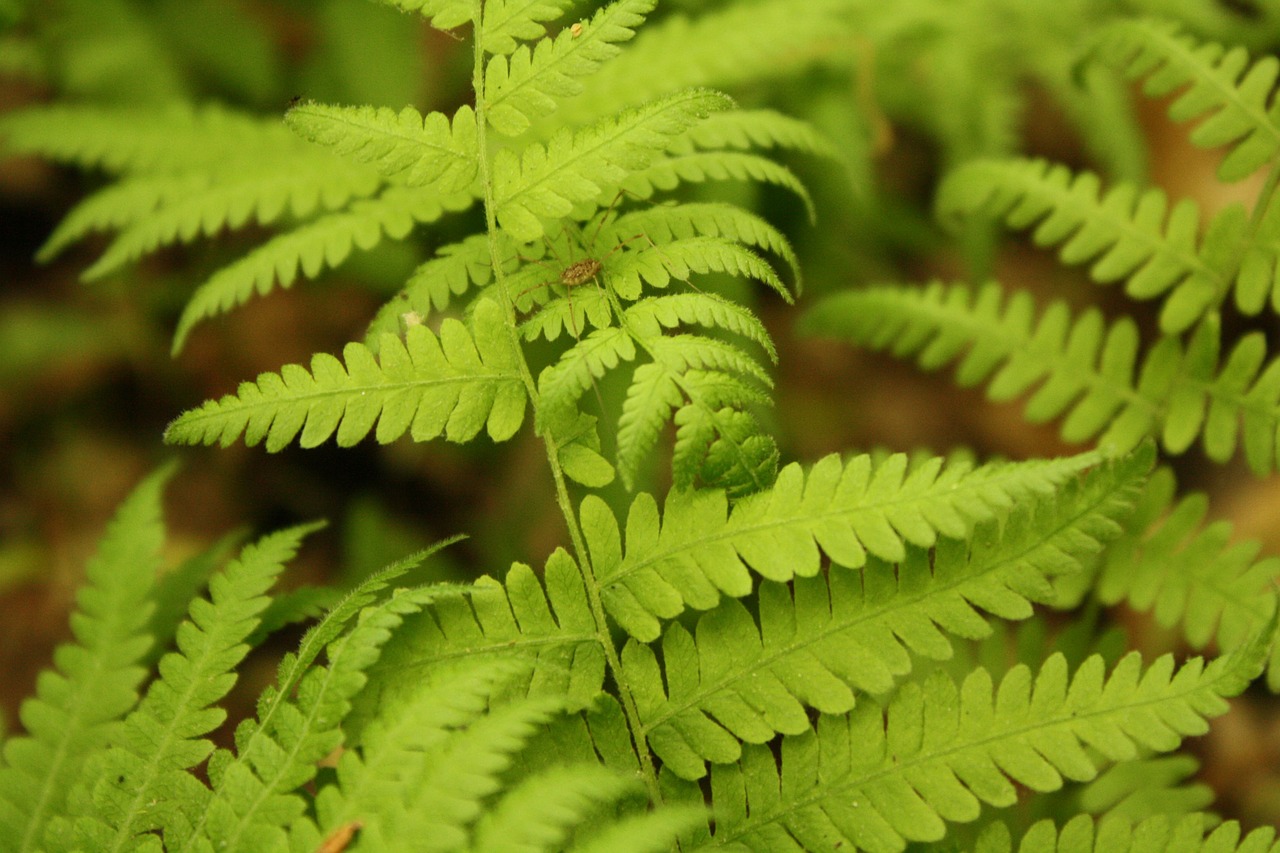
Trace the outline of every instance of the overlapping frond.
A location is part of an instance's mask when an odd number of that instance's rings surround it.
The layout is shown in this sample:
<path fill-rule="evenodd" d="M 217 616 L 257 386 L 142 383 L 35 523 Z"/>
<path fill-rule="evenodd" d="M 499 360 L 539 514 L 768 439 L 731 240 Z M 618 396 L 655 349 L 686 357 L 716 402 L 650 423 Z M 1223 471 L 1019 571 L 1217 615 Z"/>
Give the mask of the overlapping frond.
<path fill-rule="evenodd" d="M 272 238 L 243 257 L 216 272 L 194 292 L 184 308 L 175 332 L 173 350 L 180 351 L 194 328 L 202 321 L 229 311 L 248 301 L 254 294 L 267 295 L 275 286 L 289 288 L 299 275 L 311 278 L 344 262 L 355 249 L 367 252 L 387 238 L 402 239 L 417 224 L 439 220 L 447 211 L 463 209 L 473 202 L 466 194 L 441 198 L 433 192 L 391 186 L 375 197 L 356 201 L 346 209 L 329 213 Z"/>
<path fill-rule="evenodd" d="M 1224 181 L 1240 180 L 1265 166 L 1273 166 L 1280 147 L 1280 98 L 1276 98 L 1277 80 L 1280 75 L 1280 60 L 1270 55 L 1252 62 L 1245 47 L 1228 48 L 1183 34 L 1176 23 L 1150 19 L 1134 19 L 1115 22 L 1106 29 L 1100 48 L 1104 55 L 1134 78 L 1145 78 L 1144 92 L 1157 98 L 1185 88 L 1171 103 L 1168 114 L 1176 121 L 1202 120 L 1190 134 L 1190 141 L 1202 147 L 1229 147 L 1217 174 Z"/>
<path fill-rule="evenodd" d="M 1086 785 L 1082 786 L 1073 798 L 1085 813 L 1140 820 L 1157 815 L 1171 816 L 1188 814 L 1208 808 L 1214 801 L 1214 791 L 1198 777 L 1200 762 L 1190 755 L 1176 753 L 1128 761 L 1112 766 Z"/>
<path fill-rule="evenodd" d="M 1067 264 L 1091 264 L 1090 277 L 1102 284 L 1125 280 L 1126 293 L 1136 299 L 1166 298 L 1160 324 L 1167 333 L 1181 333 L 1223 302 L 1230 290 L 1239 264 L 1239 237 L 1245 226 L 1243 210 L 1235 205 L 1215 218 L 1201 242 L 1199 209 L 1194 201 L 1184 199 L 1171 207 L 1161 189 L 1142 190 L 1125 183 L 1103 192 L 1099 178 L 1091 172 L 1077 173 L 1042 160 L 974 160 L 949 174 L 938 194 L 938 212 L 947 219 L 978 215 L 1004 220 L 1012 227 L 1033 229 L 1033 240 L 1042 247 L 1061 244 L 1060 257 Z M 1251 293 L 1240 298 L 1260 311 L 1262 301 Z"/>
<path fill-rule="evenodd" d="M 495 129 L 506 136 L 516 136 L 528 129 L 533 121 L 555 110 L 562 99 L 577 94 L 583 87 L 582 80 L 620 52 L 619 44 L 633 38 L 636 29 L 655 5 L 656 0 L 615 0 L 579 26 L 564 28 L 554 40 L 542 40 L 532 47 L 510 44 L 511 50 L 501 50 L 509 45 L 506 39 L 487 40 L 486 45 L 492 52 L 511 53 L 510 57 L 494 56 L 485 68 L 485 92 L 488 120 Z"/>
<path fill-rule="evenodd" d="M 981 523 L 967 542 L 943 538 L 933 554 L 912 546 L 897 566 L 872 557 L 860 572 L 836 566 L 814 578 L 796 578 L 791 584 L 761 583 L 758 589 L 758 623 L 743 605 L 730 598 L 698 619 L 696 636 L 677 623 L 667 629 L 661 642 L 666 684 L 652 648 L 632 640 L 623 651 L 623 672 L 634 693 L 648 743 L 669 770 L 687 779 L 703 776 L 706 761 L 721 763 L 739 760 L 742 743 L 766 743 L 779 733 L 798 735 L 809 729 L 809 707 L 827 714 L 845 714 L 855 706 L 855 692 L 883 694 L 912 669 L 912 653 L 943 660 L 953 652 L 946 634 L 975 639 L 991 631 L 977 607 L 1005 620 L 1030 617 L 1032 603 L 1052 600 L 1052 578 L 1079 572 L 1107 541 L 1120 533 L 1120 524 L 1139 492 L 1151 455 L 1147 453 L 1092 471 L 1083 480 L 1015 511 L 1008 520 Z"/>
<path fill-rule="evenodd" d="M 14 853 L 44 849 L 44 830 L 50 818 L 64 813 L 68 790 L 78 780 L 91 755 L 103 749 L 118 730 L 119 722 L 138 700 L 138 689 L 147 671 L 141 664 L 154 641 L 148 632 L 152 591 L 161 567 L 160 552 L 165 537 L 160 505 L 162 489 L 172 470 L 156 472 L 138 486 L 117 511 L 86 571 L 87 584 L 78 595 L 79 611 L 70 619 L 75 642 L 58 647 L 54 660 L 56 669 L 45 672 L 38 681 L 36 696 L 23 703 L 22 718 L 27 734 L 4 741 L 4 761 L 0 765 L 0 836 Z"/>
<path fill-rule="evenodd" d="M 312 358 L 310 371 L 299 365 L 287 365 L 278 373 L 263 373 L 256 381 L 243 383 L 235 394 L 211 401 L 178 417 L 165 432 L 170 443 L 227 445 L 243 436 L 249 446 L 265 440 L 268 451 L 277 451 L 297 438 L 303 447 L 316 446 L 335 434 L 339 446 L 350 446 L 376 430 L 377 441 L 390 442 L 407 433 L 420 442 L 442 435 L 453 441 L 469 440 L 485 427 L 495 441 L 512 437 L 523 422 L 526 394 L 500 307 L 488 300 L 478 303 L 469 327 L 457 320 L 445 320 L 438 337 L 422 325 L 409 329 L 404 340 L 384 335 L 377 358 L 364 344 L 348 343 L 341 361 L 325 353 Z"/>
<path fill-rule="evenodd" d="M 463 105 L 451 118 L 435 111 L 425 117 L 409 105 L 398 111 L 367 106 L 349 107 L 307 103 L 290 108 L 284 122 L 302 138 L 329 148 L 348 159 L 373 165 L 384 177 L 410 187 L 430 187 L 445 195 L 472 191 L 479 169 L 476 117 L 471 107 Z"/>
<path fill-rule="evenodd" d="M 488 660 L 515 658 L 527 663 L 524 675 L 510 685 L 522 695 L 556 697 L 572 710 L 587 706 L 599 696 L 604 680 L 604 652 L 577 564 L 562 550 L 558 550 L 546 561 L 542 584 L 529 566 L 515 564 L 502 584 L 485 577 L 469 588 L 467 597 L 440 599 L 420 615 L 409 618 L 384 650 L 380 661 L 370 669 L 372 688 L 360 703 L 371 716 L 380 708 L 399 699 L 425 681 L 437 680 L 455 669 L 466 670 Z"/>
<path fill-rule="evenodd" d="M 1059 829 L 1051 820 L 1038 821 L 1024 834 L 1017 846 L 1017 853 L 1280 853 L 1280 845 L 1274 828 L 1261 827 L 1245 834 L 1237 821 L 1222 822 L 1214 828 L 1215 821 L 1202 814 L 1192 814 L 1176 818 L 1157 816 L 1135 823 L 1124 820 L 1108 819 L 1096 822 L 1091 818 L 1083 815 L 1072 818 Z M 974 853 L 1014 853 L 1014 842 L 1006 826 L 998 821 L 986 827 L 970 850 Z"/>
<path fill-rule="evenodd" d="M 1220 358 L 1220 328 L 1215 314 L 1205 318 L 1186 340 L 1164 336 L 1140 358 L 1137 324 L 1125 317 L 1108 326 L 1096 308 L 1072 319 L 1065 303 L 1054 303 L 1037 318 L 1031 296 L 1020 291 L 1007 298 L 1000 286 L 934 285 L 923 288 L 879 286 L 830 297 L 806 316 L 807 329 L 906 357 L 915 356 L 922 367 L 934 370 L 957 360 L 956 381 L 967 386 L 989 381 L 988 397 L 1008 400 L 1035 389 L 1025 411 L 1029 420 L 1040 421 L 1066 415 L 1060 432 L 1069 441 L 1085 441 L 1101 434 L 1098 442 L 1122 452 L 1149 436 L 1157 436 L 1169 454 L 1183 454 L 1200 436 L 1206 455 L 1217 462 L 1231 459 L 1240 443 L 1249 466 L 1261 476 L 1275 469 L 1280 432 L 1280 360 L 1264 365 L 1267 352 L 1261 332 L 1244 336 L 1224 358 Z"/>
<path fill-rule="evenodd" d="M 618 187 L 632 173 L 643 168 L 667 149 L 672 140 L 707 115 L 733 106 L 728 96 L 707 90 L 686 90 L 623 112 L 577 131 L 561 130 L 544 145 L 535 143 L 524 148 L 520 155 L 504 149 L 494 157 L 493 174 L 496 211 L 500 225 L 518 240 L 531 241 L 544 235 L 543 219 L 564 217 L 572 211 L 575 203 L 595 202 L 609 189 Z"/>
<path fill-rule="evenodd" d="M 871 555 L 893 563 L 906 559 L 906 545 L 931 549 L 940 535 L 962 540 L 982 521 L 1006 517 L 1017 502 L 1052 491 L 1100 461 L 1096 454 L 1044 461 L 987 464 L 979 467 L 933 458 L 911 469 L 905 455 L 897 454 L 877 463 L 864 454 L 845 461 L 829 455 L 806 471 L 794 463 L 781 469 L 771 489 L 741 499 L 730 508 L 726 494 L 713 490 L 671 492 L 661 517 L 655 498 L 643 492 L 632 502 L 626 523 L 626 548 L 614 514 L 598 498 L 586 497 L 581 508 L 582 522 L 606 609 L 632 637 L 646 643 L 658 638 L 661 618 L 674 618 L 686 608 L 711 609 L 725 596 L 740 598 L 753 591 L 753 573 L 778 583 L 819 574 L 822 554 L 848 568 L 861 568 Z"/>
<path fill-rule="evenodd" d="M 110 851 L 133 850 L 142 835 L 162 830 L 172 838 L 187 834 L 208 799 L 208 791 L 188 771 L 206 759 L 214 748 L 205 736 L 220 724 L 226 713 L 215 707 L 236 681 L 234 670 L 249 650 L 247 641 L 269 601 L 268 591 L 305 535 L 319 525 L 306 525 L 272 534 L 245 548 L 237 559 L 211 581 L 209 597 L 196 600 L 190 608 L 190 620 L 179 627 L 176 650 L 160 660 L 160 678 L 151 684 L 139 707 L 126 718 L 111 747 L 81 783 L 92 803 L 65 828 L 66 833 L 54 848 Z"/>
<path fill-rule="evenodd" d="M 986 669 L 976 669 L 958 686 L 940 672 L 902 687 L 885 709 L 863 701 L 847 717 L 823 716 L 813 731 L 783 738 L 779 758 L 766 746 L 748 746 L 739 764 L 713 765 L 711 777 L 715 833 L 685 839 L 688 849 L 712 850 L 739 845 L 784 849 L 904 850 L 908 842 L 942 839 L 948 823 L 974 821 L 984 804 L 1005 808 L 1017 801 L 1017 784 L 1040 792 L 1056 790 L 1067 780 L 1091 780 L 1103 764 L 1135 758 L 1141 748 L 1167 753 L 1187 738 L 1207 731 L 1206 719 L 1227 711 L 1225 698 L 1239 694 L 1260 671 L 1266 646 L 1271 642 L 1274 625 L 1245 649 L 1207 664 L 1197 657 L 1177 669 L 1171 655 L 1159 658 L 1144 670 L 1137 652 L 1124 657 L 1108 674 L 1101 656 L 1090 657 L 1072 676 L 1062 654 L 1052 655 L 1036 673 L 1021 664 L 1009 670 L 996 687 Z"/>
<path fill-rule="evenodd" d="M 435 598 L 456 593 L 457 589 L 443 585 L 415 590 L 397 590 L 382 603 L 374 603 L 389 584 L 425 559 L 431 552 L 418 553 L 373 575 L 350 592 L 306 633 L 297 653 L 284 656 L 275 682 L 259 698 L 257 720 L 246 720 L 237 727 L 235 753 L 219 749 L 210 757 L 208 774 L 213 794 L 186 839 L 169 839 L 170 850 L 284 850 L 284 826 L 304 813 L 307 804 L 297 790 L 314 777 L 318 763 L 341 744 L 345 736 L 339 727 L 351 708 L 351 699 L 366 683 L 365 670 L 377 660 L 382 647 L 405 617 Z M 326 667 L 313 666 L 323 650 L 329 662 Z"/>
<path fill-rule="evenodd" d="M 1193 648 L 1203 649 L 1213 640 L 1221 650 L 1231 650 L 1246 642 L 1269 617 L 1280 576 L 1280 557 L 1258 557 L 1262 545 L 1255 540 L 1233 541 L 1232 525 L 1224 520 L 1205 524 L 1209 501 L 1203 493 L 1192 493 L 1174 501 L 1175 485 L 1171 471 L 1162 468 L 1152 479 L 1124 535 L 1107 552 L 1097 572 L 1096 595 L 1106 605 L 1124 601 L 1140 611 L 1152 611 L 1158 622 L 1168 628 L 1177 625 Z M 1270 687 L 1280 692 L 1280 646 L 1270 656 L 1267 676 Z"/>
<path fill-rule="evenodd" d="M 804 205 L 811 219 L 816 217 L 815 207 L 809 192 L 797 175 L 784 165 L 761 155 L 737 151 L 709 151 L 695 150 L 686 145 L 682 145 L 658 158 L 646 168 L 630 175 L 621 185 L 628 193 L 646 199 L 659 190 L 666 191 L 681 185 L 730 180 L 742 182 L 773 185 L 792 192 Z"/>

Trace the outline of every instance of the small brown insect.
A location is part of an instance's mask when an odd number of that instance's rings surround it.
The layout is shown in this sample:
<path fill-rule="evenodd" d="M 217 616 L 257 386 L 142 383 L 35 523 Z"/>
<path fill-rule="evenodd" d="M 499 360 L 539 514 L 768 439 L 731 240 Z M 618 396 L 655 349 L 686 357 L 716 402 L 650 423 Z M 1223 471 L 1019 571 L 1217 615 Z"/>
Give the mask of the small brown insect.
<path fill-rule="evenodd" d="M 291 109 L 299 105 L 302 100 L 302 95 L 296 94 L 289 99 L 288 105 L 288 109 Z"/>
<path fill-rule="evenodd" d="M 572 287 L 584 284 L 596 278 L 603 269 L 602 263 L 592 258 L 585 258 L 571 264 L 562 271 L 560 277 L 561 283 L 567 287 Z"/>
<path fill-rule="evenodd" d="M 363 826 L 362 820 L 354 820 L 340 827 L 330 834 L 320 846 L 316 849 L 315 853 L 342 853 L 348 846 Z"/>
<path fill-rule="evenodd" d="M 576 22 L 570 27 L 570 31 L 573 38 L 578 38 L 584 30 L 584 25 L 580 22 Z"/>

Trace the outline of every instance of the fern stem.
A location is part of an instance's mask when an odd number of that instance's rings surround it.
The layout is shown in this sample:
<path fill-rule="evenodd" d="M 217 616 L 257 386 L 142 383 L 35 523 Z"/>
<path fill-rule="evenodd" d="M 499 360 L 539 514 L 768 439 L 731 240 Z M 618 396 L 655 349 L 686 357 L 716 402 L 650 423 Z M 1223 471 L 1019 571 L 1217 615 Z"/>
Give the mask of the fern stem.
<path fill-rule="evenodd" d="M 557 503 L 565 521 L 578 569 L 581 574 L 596 628 L 597 640 L 601 646 L 618 691 L 644 781 L 653 804 L 662 802 L 656 770 L 644 736 L 644 727 L 633 693 L 623 674 L 619 652 L 614 643 L 600 591 L 582 530 L 571 500 L 559 456 L 558 446 L 550 430 L 541 430 L 541 435 L 555 487 Z M 487 113 L 484 85 L 484 49 L 482 39 L 484 0 L 473 0 L 474 55 L 473 80 L 480 174 L 484 192 L 484 206 L 490 256 L 496 290 L 500 296 L 509 334 L 518 355 L 517 363 L 536 417 L 539 399 L 537 389 L 521 345 L 513 298 L 508 289 L 496 239 L 498 229 L 492 176 L 488 154 Z"/>

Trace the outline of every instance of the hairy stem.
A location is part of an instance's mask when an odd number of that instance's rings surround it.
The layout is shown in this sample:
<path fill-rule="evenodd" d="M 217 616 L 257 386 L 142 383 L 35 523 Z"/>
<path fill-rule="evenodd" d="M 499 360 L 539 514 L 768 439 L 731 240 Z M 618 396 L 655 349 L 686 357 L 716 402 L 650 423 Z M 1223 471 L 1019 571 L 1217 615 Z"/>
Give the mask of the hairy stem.
<path fill-rule="evenodd" d="M 656 804 L 661 799 L 656 770 L 643 734 L 644 730 L 634 696 L 624 676 L 618 650 L 613 641 L 600 591 L 582 530 L 570 497 L 564 473 L 559 461 L 558 446 L 550 430 L 541 430 L 540 437 L 543 441 L 555 486 L 557 502 L 568 530 L 575 559 L 580 571 L 596 627 L 598 640 L 603 649 L 620 698 L 642 774 L 651 798 Z M 539 398 L 536 386 L 521 347 L 514 301 L 508 289 L 496 239 L 498 231 L 487 141 L 487 105 L 484 93 L 484 51 L 481 39 L 484 0 L 473 0 L 474 42 L 473 82 L 478 138 L 478 152 L 491 263 L 496 287 L 506 316 L 506 324 L 517 354 L 520 373 L 536 416 Z"/>

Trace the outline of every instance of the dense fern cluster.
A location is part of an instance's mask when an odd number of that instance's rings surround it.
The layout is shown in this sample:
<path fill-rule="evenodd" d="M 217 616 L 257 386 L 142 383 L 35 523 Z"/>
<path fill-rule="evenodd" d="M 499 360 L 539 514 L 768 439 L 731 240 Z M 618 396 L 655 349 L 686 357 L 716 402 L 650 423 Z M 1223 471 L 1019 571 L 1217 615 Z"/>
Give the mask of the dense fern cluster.
<path fill-rule="evenodd" d="M 473 41 L 472 102 L 447 112 L 299 101 L 281 123 L 219 108 L 46 107 L 0 118 L 7 148 L 101 169 L 114 179 L 70 213 L 44 249 L 50 255 L 99 230 L 116 234 L 87 275 L 103 276 L 163 246 L 254 224 L 275 234 L 196 288 L 177 326 L 176 350 L 198 322 L 456 212 L 456 240 L 434 251 L 371 320 L 365 339 L 265 374 L 176 418 L 165 435 L 172 444 L 322 445 L 534 436 L 542 444 L 568 538 L 537 567 L 520 562 L 466 585 L 404 586 L 404 576 L 433 552 L 409 556 L 332 599 L 226 743 L 214 745 L 239 664 L 269 629 L 316 599 L 273 588 L 313 525 L 296 526 L 250 543 L 198 591 L 212 555 L 165 573 L 160 502 L 169 469 L 150 476 L 123 505 L 89 568 L 72 635 L 22 711 L 25 732 L 5 740 L 0 765 L 0 842 L 18 851 L 667 850 L 907 850 L 1039 851 L 1280 850 L 1271 833 L 1213 819 L 1177 750 L 1260 676 L 1280 687 L 1274 588 L 1280 564 L 1206 516 L 1203 496 L 1180 496 L 1156 449 L 1179 455 L 1200 437 L 1211 459 L 1228 460 L 1239 445 L 1260 474 L 1274 470 L 1280 445 L 1280 374 L 1260 332 L 1223 347 L 1220 315 L 1231 299 L 1249 317 L 1280 303 L 1273 191 L 1280 178 L 1275 62 L 1196 43 L 1163 23 L 1118 21 L 1082 57 L 1061 48 L 1036 67 L 1050 85 L 1079 63 L 1091 97 L 1102 87 L 1089 62 L 1112 62 L 1162 94 L 1191 83 L 1173 107 L 1177 118 L 1205 117 L 1194 140 L 1231 147 L 1222 177 L 1270 168 L 1254 213 L 1228 208 L 1202 230 L 1194 205 L 1038 162 L 976 159 L 950 173 L 938 197 L 944 218 L 1000 217 L 1138 298 L 1165 300 L 1157 340 L 1147 348 L 1136 321 L 1047 309 L 995 285 L 866 286 L 827 298 L 806 316 L 806 328 L 939 366 L 957 362 L 960 383 L 990 382 L 993 398 L 1031 395 L 1030 418 L 1065 417 L 1063 434 L 1098 448 L 1058 459 L 980 463 L 963 456 L 860 452 L 789 463 L 765 424 L 778 348 L 733 278 L 762 285 L 762 298 L 790 303 L 800 291 L 799 255 L 777 224 L 706 191 L 715 182 L 779 192 L 813 215 L 807 186 L 776 154 L 848 158 L 811 125 L 708 88 L 797 48 L 874 23 L 883 42 L 948 33 L 982 4 L 889 11 L 850 1 L 729 3 L 697 20 L 670 16 L 628 47 L 656 0 L 614 0 L 575 20 L 569 0 L 381 0 Z M 1003 660 L 1005 625 L 1048 631 L 1036 608 L 1095 608 L 1123 602 L 1150 610 L 1212 659 L 1117 653 L 1084 620 L 1058 637 L 1058 651 Z M 720 64 L 692 46 L 739 15 L 757 23 L 727 33 Z M 999 121 L 986 139 L 949 138 L 948 161 L 998 149 Z M 943 70 L 1007 50 L 994 36 L 987 52 L 940 57 Z M 1056 822 L 1009 811 L 1032 791 Z M 658 55 L 669 76 L 636 77 Z M 1062 21 L 1090 10 L 1063 4 Z"/>

